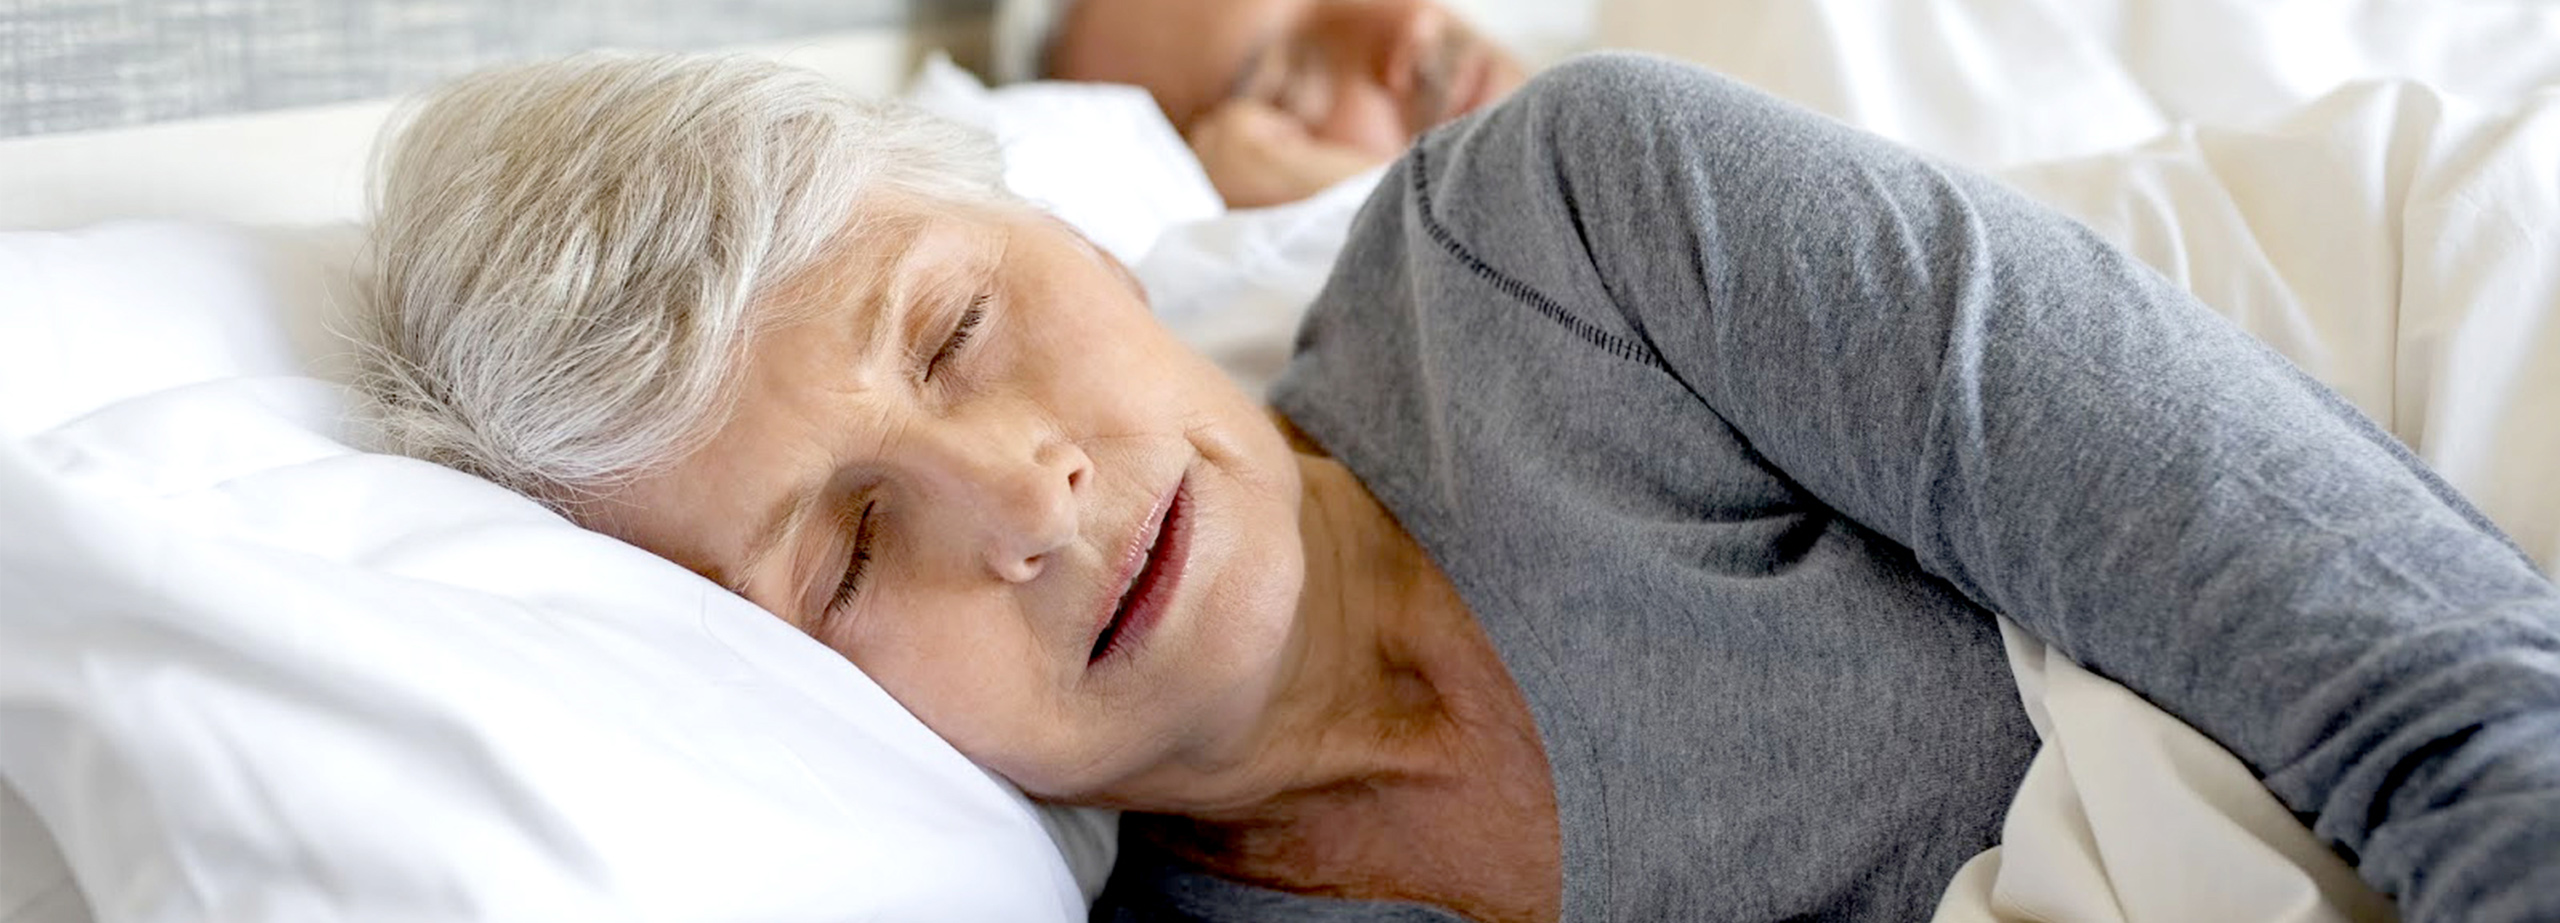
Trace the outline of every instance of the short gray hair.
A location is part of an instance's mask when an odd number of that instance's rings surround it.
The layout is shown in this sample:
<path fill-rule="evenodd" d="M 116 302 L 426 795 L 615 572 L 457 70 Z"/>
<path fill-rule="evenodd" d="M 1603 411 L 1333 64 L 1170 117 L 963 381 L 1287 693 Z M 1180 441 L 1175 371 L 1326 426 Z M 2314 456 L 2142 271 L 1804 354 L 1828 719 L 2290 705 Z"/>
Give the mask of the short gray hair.
<path fill-rule="evenodd" d="M 726 421 L 754 332 L 776 320 L 772 296 L 863 233 L 865 209 L 883 197 L 951 205 L 1010 205 L 995 147 L 987 136 L 892 102 L 862 98 L 814 73 L 754 57 L 594 54 L 480 72 L 437 90 L 392 131 L 375 168 L 372 305 L 357 338 L 366 363 L 361 388 L 376 406 L 389 448 L 484 477 L 576 517 L 579 502 L 682 459 Z"/>

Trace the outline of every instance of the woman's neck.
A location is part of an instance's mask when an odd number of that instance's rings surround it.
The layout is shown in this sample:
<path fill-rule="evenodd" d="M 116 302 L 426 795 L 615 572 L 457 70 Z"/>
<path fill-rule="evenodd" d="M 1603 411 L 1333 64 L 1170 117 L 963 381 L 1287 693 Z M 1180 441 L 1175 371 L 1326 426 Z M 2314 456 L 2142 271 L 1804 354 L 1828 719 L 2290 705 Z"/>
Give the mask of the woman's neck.
<path fill-rule="evenodd" d="M 1215 874 L 1274 888 L 1343 897 L 1431 903 L 1489 922 L 1554 920 L 1561 902 L 1560 839 L 1550 772 L 1527 706 L 1488 639 L 1435 564 L 1346 469 L 1324 458 L 1302 459 L 1307 578 L 1289 665 L 1266 720 L 1235 759 L 1192 777 L 1188 797 L 1157 809 L 1167 816 L 1132 816 L 1125 830 Z"/>
<path fill-rule="evenodd" d="M 1110 800 L 1143 811 L 1184 815 L 1199 823 L 1259 826 L 1285 824 L 1300 813 L 1339 806 L 1346 793 L 1453 777 L 1466 770 L 1479 730 L 1506 717 L 1491 710 L 1512 699 L 1506 674 L 1459 599 L 1425 553 L 1347 470 L 1330 459 L 1302 454 L 1301 529 L 1306 552 L 1306 576 L 1297 623 L 1273 700 L 1253 732 L 1232 746 L 1148 773 Z"/>

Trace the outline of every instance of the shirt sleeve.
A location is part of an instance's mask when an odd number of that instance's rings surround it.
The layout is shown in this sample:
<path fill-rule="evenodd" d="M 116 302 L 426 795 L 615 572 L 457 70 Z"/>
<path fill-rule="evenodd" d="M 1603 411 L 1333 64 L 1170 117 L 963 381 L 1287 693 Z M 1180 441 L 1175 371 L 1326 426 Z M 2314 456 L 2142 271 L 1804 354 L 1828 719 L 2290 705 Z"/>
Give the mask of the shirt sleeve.
<path fill-rule="evenodd" d="M 2102 674 L 2138 692 L 2230 748 L 2412 920 L 2529 920 L 2560 914 L 2560 608 L 2560 592 L 2473 507 L 2348 404 L 2083 227 L 2008 190 L 1701 72 L 1647 59 L 1613 58 L 1572 64 L 1468 132 L 1425 145 L 1441 200 L 1465 203 L 1472 185 L 1553 182 L 1561 228 L 1644 348 L 1770 462 L 1824 503 L 1910 548 L 1923 567 Z"/>

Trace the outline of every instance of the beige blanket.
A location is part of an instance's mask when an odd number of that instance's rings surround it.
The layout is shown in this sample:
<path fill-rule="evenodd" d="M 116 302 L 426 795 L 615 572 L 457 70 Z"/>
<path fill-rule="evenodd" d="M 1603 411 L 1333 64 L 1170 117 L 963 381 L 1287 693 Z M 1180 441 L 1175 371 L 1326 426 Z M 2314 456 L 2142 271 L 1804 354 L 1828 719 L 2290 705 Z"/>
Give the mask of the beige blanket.
<path fill-rule="evenodd" d="M 2343 923 L 2397 919 L 2390 902 L 2369 888 L 2262 787 L 2243 764 L 2203 735 L 2114 683 L 2094 675 L 2004 619 L 2003 636 L 2025 707 L 2043 741 L 2003 826 L 2002 843 L 1963 866 L 1944 894 L 1934 920 L 1943 923 L 2197 923 L 2201 921 L 2261 921 L 2265 923 Z"/>

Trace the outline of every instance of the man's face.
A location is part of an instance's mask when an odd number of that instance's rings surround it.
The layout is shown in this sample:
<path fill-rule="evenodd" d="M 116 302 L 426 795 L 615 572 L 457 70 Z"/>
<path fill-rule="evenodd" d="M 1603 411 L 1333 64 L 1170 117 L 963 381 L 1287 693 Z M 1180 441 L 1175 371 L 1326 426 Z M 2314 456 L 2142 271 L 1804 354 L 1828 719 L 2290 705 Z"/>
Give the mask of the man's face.
<path fill-rule="evenodd" d="M 1076 0 L 1049 59 L 1051 76 L 1062 79 L 1127 83 L 1150 89 L 1171 121 L 1186 133 L 1203 116 L 1231 98 L 1257 100 L 1286 113 L 1318 141 L 1372 156 L 1381 163 L 1401 153 L 1423 131 L 1506 96 L 1527 77 L 1520 63 L 1431 0 Z"/>

